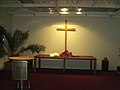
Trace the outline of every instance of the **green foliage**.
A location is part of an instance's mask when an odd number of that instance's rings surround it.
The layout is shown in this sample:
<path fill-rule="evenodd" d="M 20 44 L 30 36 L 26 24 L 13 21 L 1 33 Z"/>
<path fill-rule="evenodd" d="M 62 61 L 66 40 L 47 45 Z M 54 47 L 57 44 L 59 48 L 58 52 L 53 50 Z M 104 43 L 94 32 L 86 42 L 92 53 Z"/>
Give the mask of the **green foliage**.
<path fill-rule="evenodd" d="M 13 34 L 9 32 L 8 32 L 4 29 L 2 30 L 0 30 L 0 32 L 4 35 L 5 39 L 3 43 L 3 46 L 4 48 L 2 52 L 1 50 L 0 53 L 3 53 L 4 52 L 5 55 L 12 56 L 17 56 L 24 52 L 31 52 L 32 54 L 35 53 L 39 53 L 45 51 L 45 47 L 46 48 L 44 45 L 34 44 L 30 44 L 27 46 L 25 46 L 25 44 L 29 36 L 29 31 L 22 31 L 18 29 L 16 30 L 15 31 Z M 1 56 L 3 56 L 2 54 Z"/>
<path fill-rule="evenodd" d="M 5 55 L 5 51 L 3 47 L 3 45 L 4 44 L 0 43 L 0 57 L 3 57 Z"/>
<path fill-rule="evenodd" d="M 0 58 L 4 56 L 6 54 L 4 49 L 3 46 L 3 37 L 4 29 L 1 25 L 0 28 Z"/>

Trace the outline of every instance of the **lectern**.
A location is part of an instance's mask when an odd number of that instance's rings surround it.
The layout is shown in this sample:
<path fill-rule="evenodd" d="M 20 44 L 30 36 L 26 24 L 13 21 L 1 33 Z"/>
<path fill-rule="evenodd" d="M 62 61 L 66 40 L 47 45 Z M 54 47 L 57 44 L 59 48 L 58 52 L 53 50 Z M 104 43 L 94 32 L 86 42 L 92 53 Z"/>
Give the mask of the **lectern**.
<path fill-rule="evenodd" d="M 26 60 L 33 60 L 34 58 L 35 57 L 25 56 L 17 56 L 13 57 L 10 57 L 8 58 L 12 60 L 12 74 L 13 80 L 17 80 L 20 82 L 17 82 L 17 88 L 19 88 L 21 90 L 25 89 L 24 88 L 24 86 L 23 81 L 28 79 L 28 72 L 27 67 L 28 69 L 28 63 L 27 65 L 28 61 Z M 28 82 L 28 87 L 26 88 L 30 88 L 30 82 Z"/>

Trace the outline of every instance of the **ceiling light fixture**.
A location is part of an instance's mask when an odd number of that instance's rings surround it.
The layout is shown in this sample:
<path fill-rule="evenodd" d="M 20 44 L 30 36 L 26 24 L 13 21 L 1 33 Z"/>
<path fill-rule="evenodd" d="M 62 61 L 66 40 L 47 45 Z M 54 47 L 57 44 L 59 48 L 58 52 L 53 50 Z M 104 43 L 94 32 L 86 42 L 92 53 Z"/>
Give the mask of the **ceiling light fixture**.
<path fill-rule="evenodd" d="M 83 14 L 80 12 L 76 12 L 76 14 Z"/>
<path fill-rule="evenodd" d="M 81 10 L 83 9 L 76 7 L 78 12 L 75 13 L 78 14 L 82 14 Z"/>
<path fill-rule="evenodd" d="M 77 8 L 78 11 L 80 12 L 82 9 L 81 8 Z"/>
<path fill-rule="evenodd" d="M 60 14 L 68 14 L 70 13 L 66 11 L 68 11 L 68 8 L 61 8 L 60 11 L 61 11 Z"/>
<path fill-rule="evenodd" d="M 69 14 L 69 12 L 58 12 L 61 14 Z"/>
<path fill-rule="evenodd" d="M 70 13 L 66 11 L 68 11 L 68 8 L 61 8 L 60 11 L 61 11 L 60 14 L 68 14 Z"/>
<path fill-rule="evenodd" d="M 68 11 L 68 8 L 61 8 L 60 11 L 64 12 Z"/>
<path fill-rule="evenodd" d="M 49 14 L 53 14 L 53 11 L 50 7 L 49 10 L 50 11 Z"/>

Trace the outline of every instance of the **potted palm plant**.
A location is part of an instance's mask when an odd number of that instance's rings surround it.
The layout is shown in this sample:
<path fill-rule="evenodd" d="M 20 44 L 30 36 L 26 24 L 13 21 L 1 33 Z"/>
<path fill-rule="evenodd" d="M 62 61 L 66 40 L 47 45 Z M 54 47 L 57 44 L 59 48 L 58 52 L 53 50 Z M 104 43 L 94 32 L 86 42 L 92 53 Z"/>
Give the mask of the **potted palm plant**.
<path fill-rule="evenodd" d="M 9 56 L 18 56 L 25 52 L 31 52 L 31 54 L 36 53 L 44 52 L 46 47 L 43 45 L 41 45 L 37 43 L 30 44 L 26 45 L 26 42 L 29 36 L 29 31 L 22 31 L 18 29 L 13 32 L 15 33 L 7 32 L 7 30 L 0 26 L 0 34 L 4 36 L 4 40 L 1 40 L 0 47 L 0 57 L 2 57 L 6 55 Z"/>

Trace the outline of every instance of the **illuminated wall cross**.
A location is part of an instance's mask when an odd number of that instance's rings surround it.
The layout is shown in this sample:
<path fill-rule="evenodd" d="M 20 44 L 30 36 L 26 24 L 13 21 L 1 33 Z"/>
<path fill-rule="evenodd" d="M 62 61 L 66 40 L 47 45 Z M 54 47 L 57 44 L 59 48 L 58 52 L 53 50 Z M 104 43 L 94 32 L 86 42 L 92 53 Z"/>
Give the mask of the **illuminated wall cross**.
<path fill-rule="evenodd" d="M 65 50 L 67 50 L 67 31 L 76 31 L 75 28 L 67 28 L 67 20 L 65 20 L 65 28 L 57 28 L 57 31 L 65 31 Z"/>

